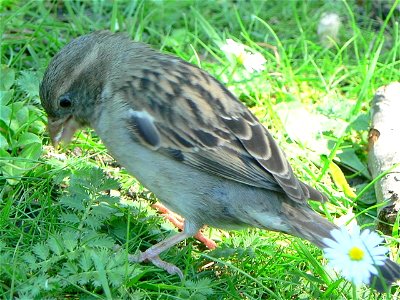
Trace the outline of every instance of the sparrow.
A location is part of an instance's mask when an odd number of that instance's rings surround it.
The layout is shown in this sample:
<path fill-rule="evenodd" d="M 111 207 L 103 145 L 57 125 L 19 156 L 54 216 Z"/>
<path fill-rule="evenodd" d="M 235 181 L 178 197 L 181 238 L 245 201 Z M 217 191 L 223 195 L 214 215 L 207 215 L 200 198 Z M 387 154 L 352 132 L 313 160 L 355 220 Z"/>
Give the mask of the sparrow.
<path fill-rule="evenodd" d="M 179 58 L 158 52 L 145 44 L 133 41 L 125 34 L 100 31 L 77 37 L 57 53 L 49 64 L 40 86 L 41 103 L 48 116 L 48 131 L 53 144 L 68 143 L 77 129 L 88 126 L 94 129 L 112 156 L 148 189 L 153 192 L 166 207 L 184 218 L 184 230 L 164 240 L 137 255 L 131 255 L 129 260 L 138 262 L 149 261 L 172 274 L 183 275 L 179 268 L 159 258 L 160 253 L 195 234 L 205 225 L 228 230 L 252 227 L 281 232 L 305 239 L 322 248 L 326 247 L 324 238 L 332 238 L 330 232 L 338 227 L 313 211 L 308 203 L 309 199 L 323 202 L 327 200 L 326 196 L 297 178 L 284 154 L 268 131 L 245 106 L 222 84 L 203 70 Z M 400 277 L 400 266 L 387 258 L 384 265 L 376 266 L 381 276 L 376 281 L 373 277 L 371 282 L 378 290 L 382 290 Z"/>

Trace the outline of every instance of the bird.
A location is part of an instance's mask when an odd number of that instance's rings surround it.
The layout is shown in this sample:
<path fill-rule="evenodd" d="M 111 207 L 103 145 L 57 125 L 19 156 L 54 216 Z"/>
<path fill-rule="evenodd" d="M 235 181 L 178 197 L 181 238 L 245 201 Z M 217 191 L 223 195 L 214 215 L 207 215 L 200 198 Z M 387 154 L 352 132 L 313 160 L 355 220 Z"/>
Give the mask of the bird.
<path fill-rule="evenodd" d="M 205 71 L 175 56 L 162 53 L 141 42 L 134 42 L 125 34 L 103 30 L 87 34 L 73 39 L 52 58 L 44 74 L 39 91 L 42 106 L 47 113 L 49 135 L 53 144 L 69 143 L 77 130 L 84 127 L 93 128 L 115 160 L 140 181 L 142 185 L 154 193 L 164 206 L 184 218 L 184 229 L 172 236 L 129 258 L 133 262 L 150 262 L 172 274 L 184 276 L 178 267 L 161 259 L 159 254 L 195 234 L 205 225 L 228 230 L 238 230 L 251 227 L 280 232 L 305 239 L 322 249 L 327 246 L 324 240 L 331 238 L 331 231 L 338 227 L 314 211 L 308 204 L 309 199 L 322 202 L 327 201 L 327 197 L 316 189 L 298 179 L 283 152 L 270 133 L 238 98 L 216 79 Z M 400 277 L 400 266 L 388 258 L 383 265 L 377 265 L 380 276 L 373 275 L 370 284 L 381 291 Z"/>

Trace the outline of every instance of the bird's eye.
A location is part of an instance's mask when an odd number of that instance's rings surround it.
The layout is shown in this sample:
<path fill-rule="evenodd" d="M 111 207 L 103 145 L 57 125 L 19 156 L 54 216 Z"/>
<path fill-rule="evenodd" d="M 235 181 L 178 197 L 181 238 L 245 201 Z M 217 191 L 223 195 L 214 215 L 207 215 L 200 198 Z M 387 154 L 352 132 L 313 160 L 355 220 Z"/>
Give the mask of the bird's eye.
<path fill-rule="evenodd" d="M 71 100 L 67 95 L 64 95 L 60 97 L 59 102 L 60 107 L 64 108 L 68 108 L 72 105 L 72 101 Z"/>

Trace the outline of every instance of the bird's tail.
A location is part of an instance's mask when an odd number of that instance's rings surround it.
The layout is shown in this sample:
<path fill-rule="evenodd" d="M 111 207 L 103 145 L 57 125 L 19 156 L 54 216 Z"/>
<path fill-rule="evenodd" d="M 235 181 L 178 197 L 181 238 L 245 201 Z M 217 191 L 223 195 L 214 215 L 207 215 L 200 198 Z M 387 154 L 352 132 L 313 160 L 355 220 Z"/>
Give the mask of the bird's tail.
<path fill-rule="evenodd" d="M 331 235 L 331 231 L 338 228 L 338 227 L 309 208 L 303 209 L 296 208 L 290 215 L 295 216 L 290 219 L 292 229 L 290 233 L 291 234 L 307 240 L 311 242 L 322 249 L 326 248 L 327 246 L 324 242 L 325 237 L 326 238 L 334 239 Z M 378 275 L 372 275 L 369 285 L 380 292 L 384 292 L 390 287 L 393 282 L 400 279 L 400 266 L 389 259 L 386 259 L 384 264 L 375 266 L 378 270 Z"/>

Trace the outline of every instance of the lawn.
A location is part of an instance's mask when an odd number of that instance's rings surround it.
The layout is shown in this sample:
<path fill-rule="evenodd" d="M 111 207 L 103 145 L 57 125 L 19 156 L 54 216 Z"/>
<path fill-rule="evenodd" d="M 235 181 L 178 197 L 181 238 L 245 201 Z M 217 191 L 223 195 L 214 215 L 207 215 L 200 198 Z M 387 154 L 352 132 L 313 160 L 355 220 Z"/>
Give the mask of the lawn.
<path fill-rule="evenodd" d="M 1 27 L 0 136 L 0 297 L 4 299 L 340 299 L 396 299 L 400 293 L 398 284 L 386 293 L 380 294 L 364 286 L 354 286 L 329 268 L 321 250 L 306 241 L 283 234 L 254 229 L 226 232 L 211 228 L 205 229 L 205 234 L 217 241 L 218 247 L 211 251 L 195 239 L 189 239 L 162 254 L 162 258 L 180 267 L 185 277 L 184 281 L 148 263 L 127 263 L 128 254 L 143 250 L 176 232 L 175 228 L 150 206 L 158 200 L 113 160 L 95 133 L 88 129 L 81 130 L 69 146 L 56 150 L 51 146 L 46 128 L 47 119 L 39 98 L 39 83 L 51 58 L 71 39 L 90 32 L 103 29 L 125 32 L 134 40 L 144 42 L 163 52 L 178 56 L 208 72 L 227 86 L 266 126 L 285 152 L 299 178 L 325 193 L 329 199 L 329 203 L 309 202 L 313 209 L 339 225 L 358 223 L 362 228 L 375 227 L 378 206 L 371 177 L 367 167 L 370 102 L 378 88 L 400 79 L 400 1 L 386 1 L 378 10 L 372 1 L 306 1 L 272 0 L 224 1 L 220 0 L 186 1 L 149 0 L 137 1 L 23 1 L 1 0 L 0 5 Z M 244 45 L 247 52 L 264 56 L 262 68 L 249 72 L 240 57 L 236 58 L 223 49 L 229 39 Z M 341 25 L 335 40 L 322 41 L 317 32 L 320 19 L 328 12 L 337 13 Z M 399 217 L 391 233 L 384 237 L 393 261 L 399 261 Z"/>

